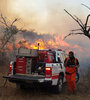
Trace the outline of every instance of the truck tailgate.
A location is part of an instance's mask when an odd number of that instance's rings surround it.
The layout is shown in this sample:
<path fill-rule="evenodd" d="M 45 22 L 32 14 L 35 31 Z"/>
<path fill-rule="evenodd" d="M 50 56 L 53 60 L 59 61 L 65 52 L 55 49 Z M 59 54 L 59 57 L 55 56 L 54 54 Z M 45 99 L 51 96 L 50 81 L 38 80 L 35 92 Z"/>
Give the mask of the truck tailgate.
<path fill-rule="evenodd" d="M 3 76 L 3 78 L 7 78 L 9 81 L 17 83 L 15 82 L 29 82 L 27 83 L 32 82 L 43 82 L 45 80 L 45 76 L 30 76 L 18 75 L 13 75 L 9 76 Z"/>

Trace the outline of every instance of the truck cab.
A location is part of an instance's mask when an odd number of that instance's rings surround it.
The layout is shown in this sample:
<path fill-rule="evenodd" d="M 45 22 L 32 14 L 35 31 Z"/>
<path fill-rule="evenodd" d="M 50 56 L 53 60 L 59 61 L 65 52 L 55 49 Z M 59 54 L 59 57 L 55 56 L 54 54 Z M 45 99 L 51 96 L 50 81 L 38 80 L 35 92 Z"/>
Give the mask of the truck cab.
<path fill-rule="evenodd" d="M 4 78 L 6 78 L 11 82 L 15 83 L 21 87 L 21 86 L 25 86 L 26 84 L 26 86 L 34 83 L 37 84 L 37 83 L 41 84 L 45 84 L 45 85 L 49 86 L 49 85 L 54 87 L 56 91 L 57 92 L 61 92 L 62 88 L 62 85 L 65 81 L 65 73 L 64 60 L 66 57 L 66 56 L 65 52 L 60 49 L 56 50 L 39 50 L 23 48 L 20 48 L 16 50 L 16 61 L 11 61 L 9 67 L 9 72 L 8 76 L 4 76 Z"/>

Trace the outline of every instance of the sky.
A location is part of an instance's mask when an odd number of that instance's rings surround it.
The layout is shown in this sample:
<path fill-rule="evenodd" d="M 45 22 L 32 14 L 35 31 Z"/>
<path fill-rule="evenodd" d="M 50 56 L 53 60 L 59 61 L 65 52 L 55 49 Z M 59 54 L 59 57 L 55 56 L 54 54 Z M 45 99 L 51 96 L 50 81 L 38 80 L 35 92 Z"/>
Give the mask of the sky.
<path fill-rule="evenodd" d="M 85 7 L 80 4 L 82 3 L 90 7 L 90 0 L 0 0 L 0 12 L 10 20 L 12 21 L 15 18 L 20 18 L 20 20 L 17 24 L 18 27 L 21 28 L 26 29 L 28 30 L 33 29 L 40 34 L 48 34 L 46 33 L 52 34 L 57 33 L 55 34 L 61 35 L 63 34 L 64 36 L 68 34 L 70 31 L 70 30 L 79 28 L 78 24 L 63 10 L 65 9 L 71 13 L 72 14 L 78 16 L 84 23 L 86 18 L 86 17 L 89 13 L 90 15 L 90 10 L 89 10 Z M 80 57 L 86 61 L 86 64 L 90 57 L 90 41 L 87 37 L 78 35 L 76 36 L 71 36 L 65 40 L 65 41 L 73 46 L 74 45 L 78 45 L 86 51 L 82 54 L 82 52 L 80 53 L 78 57 L 80 58 Z M 89 20 L 89 24 L 90 26 L 90 22 Z M 85 60 L 85 56 L 87 59 Z M 88 52 L 89 54 L 87 54 Z M 78 52 L 78 49 L 77 50 Z"/>
<path fill-rule="evenodd" d="M 57 33 L 55 32 L 62 34 L 67 34 L 68 31 L 72 28 L 77 27 L 77 23 L 76 25 L 75 23 L 64 11 L 64 9 L 68 10 L 71 13 L 75 15 L 79 15 L 77 16 L 80 17 L 83 21 L 89 12 L 89 10 L 82 6 L 81 3 L 83 3 L 89 6 L 90 1 L 88 0 L 67 0 L 69 1 L 65 0 L 0 0 L 1 9 L 0 11 L 3 12 L 4 10 L 5 14 L 7 14 L 12 20 L 12 18 L 17 17 L 22 18 L 20 19 L 24 21 L 22 22 L 21 20 L 21 25 L 19 24 L 20 27 L 24 27 L 26 29 L 32 29 L 32 28 L 41 33 Z M 64 29 L 65 27 L 65 31 Z"/>

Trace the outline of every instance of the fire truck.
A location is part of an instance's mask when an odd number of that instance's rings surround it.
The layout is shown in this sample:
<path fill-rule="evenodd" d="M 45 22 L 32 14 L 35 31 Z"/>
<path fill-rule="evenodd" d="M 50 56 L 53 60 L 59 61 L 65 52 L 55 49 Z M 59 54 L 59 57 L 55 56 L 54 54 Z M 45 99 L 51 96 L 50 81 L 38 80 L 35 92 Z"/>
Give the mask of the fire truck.
<path fill-rule="evenodd" d="M 64 61 L 66 57 L 66 56 L 65 52 L 60 49 L 56 50 L 39 50 L 23 48 L 20 48 L 16 50 L 16 61 L 11 61 L 9 67 L 9 74 L 6 76 L 3 77 L 6 78 L 11 82 L 16 83 L 16 87 L 17 86 L 21 88 L 23 88 L 25 86 L 32 84 L 43 84 L 45 85 L 54 87 L 54 89 L 57 93 L 61 92 L 63 84 L 66 80 L 65 79 L 65 72 Z"/>

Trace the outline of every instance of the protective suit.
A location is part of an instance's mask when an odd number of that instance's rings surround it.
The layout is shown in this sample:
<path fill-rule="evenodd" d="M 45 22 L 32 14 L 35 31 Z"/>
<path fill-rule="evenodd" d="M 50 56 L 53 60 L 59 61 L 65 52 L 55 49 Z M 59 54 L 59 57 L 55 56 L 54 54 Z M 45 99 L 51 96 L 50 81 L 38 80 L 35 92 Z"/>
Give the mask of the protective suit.
<path fill-rule="evenodd" d="M 73 56 L 74 57 L 70 58 L 69 57 L 65 59 L 64 65 L 65 63 L 66 76 L 65 75 L 67 83 L 67 84 L 70 92 L 73 93 L 76 87 L 75 82 L 76 84 L 76 69 L 77 71 L 76 66 L 80 66 L 79 65 L 78 59 Z"/>

